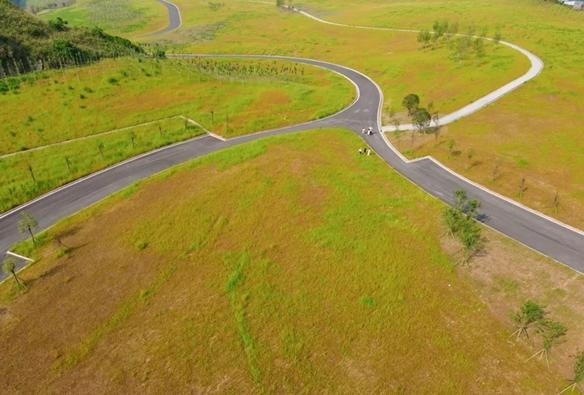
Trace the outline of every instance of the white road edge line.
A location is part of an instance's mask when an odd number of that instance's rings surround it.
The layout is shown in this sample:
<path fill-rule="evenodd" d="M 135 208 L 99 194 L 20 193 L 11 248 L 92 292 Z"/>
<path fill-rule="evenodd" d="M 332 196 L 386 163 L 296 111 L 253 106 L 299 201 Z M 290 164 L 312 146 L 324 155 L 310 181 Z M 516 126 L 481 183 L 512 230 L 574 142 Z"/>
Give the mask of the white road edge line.
<path fill-rule="evenodd" d="M 30 258 L 20 255 L 11 251 L 7 251 L 6 254 L 20 259 L 26 261 L 30 263 L 30 262 L 34 262 L 34 260 Z"/>
<path fill-rule="evenodd" d="M 225 142 L 226 140 L 227 142 L 227 139 L 217 134 L 210 132 L 207 133 L 213 137 Z"/>
<path fill-rule="evenodd" d="M 227 139 L 217 134 L 212 132 L 204 127 L 204 126 L 190 118 L 181 115 L 180 117 L 189 123 L 199 127 L 211 136 L 219 140 L 223 141 L 227 141 Z"/>

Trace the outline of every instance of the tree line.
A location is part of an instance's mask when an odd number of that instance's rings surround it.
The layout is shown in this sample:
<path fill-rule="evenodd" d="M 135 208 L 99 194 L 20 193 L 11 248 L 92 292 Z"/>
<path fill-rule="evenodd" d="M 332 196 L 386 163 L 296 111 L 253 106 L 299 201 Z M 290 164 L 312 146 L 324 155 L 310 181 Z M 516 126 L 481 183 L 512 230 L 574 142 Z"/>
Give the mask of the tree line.
<path fill-rule="evenodd" d="M 458 23 L 453 23 L 447 20 L 435 21 L 431 30 L 427 29 L 423 29 L 418 33 L 417 40 L 421 45 L 421 49 L 430 48 L 434 49 L 446 45 L 450 50 L 452 58 L 459 61 L 466 59 L 472 55 L 482 59 L 486 54 L 485 40 L 488 39 L 496 43 L 500 42 L 502 38 L 501 32 L 497 29 L 492 37 L 488 37 L 488 30 L 485 26 L 479 30 L 474 26 L 469 26 L 465 31 L 461 33 Z"/>
<path fill-rule="evenodd" d="M 304 67 L 296 64 L 279 64 L 275 61 L 267 62 L 243 62 L 228 60 L 220 60 L 201 58 L 189 59 L 189 63 L 196 70 L 203 73 L 221 76 L 273 76 L 292 75 L 290 76 L 304 75 L 305 71 Z"/>

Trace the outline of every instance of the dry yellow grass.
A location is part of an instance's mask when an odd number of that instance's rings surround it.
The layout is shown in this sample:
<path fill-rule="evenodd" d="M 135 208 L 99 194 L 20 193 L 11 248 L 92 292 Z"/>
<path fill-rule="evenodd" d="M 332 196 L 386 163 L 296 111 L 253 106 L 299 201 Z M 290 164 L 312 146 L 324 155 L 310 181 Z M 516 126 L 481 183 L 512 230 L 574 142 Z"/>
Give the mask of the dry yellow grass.
<path fill-rule="evenodd" d="M 541 362 L 523 363 L 530 353 L 527 346 L 507 341 L 512 328 L 497 320 L 469 283 L 453 269 L 453 261 L 442 249 L 441 205 L 385 166 L 379 158 L 359 156 L 355 151 L 363 142 L 346 131 L 323 130 L 263 140 L 213 154 L 154 178 L 51 229 L 47 240 L 59 239 L 72 249 L 63 255 L 56 241 L 49 241 L 37 254 L 41 260 L 23 273 L 30 286 L 25 294 L 15 294 L 8 282 L 1 286 L 0 344 L 6 362 L 0 365 L 0 383 L 4 393 L 41 391 L 175 393 L 202 392 L 300 392 L 553 393 L 564 384 L 556 366 L 548 370 Z"/>

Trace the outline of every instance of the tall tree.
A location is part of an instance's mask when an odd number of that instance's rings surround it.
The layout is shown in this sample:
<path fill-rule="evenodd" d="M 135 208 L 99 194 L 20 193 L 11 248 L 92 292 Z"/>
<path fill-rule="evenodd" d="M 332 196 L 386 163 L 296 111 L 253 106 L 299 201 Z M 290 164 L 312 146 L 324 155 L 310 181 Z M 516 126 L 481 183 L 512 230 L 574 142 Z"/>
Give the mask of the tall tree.
<path fill-rule="evenodd" d="M 424 133 L 427 131 L 431 124 L 432 118 L 430 113 L 424 108 L 417 108 L 411 116 L 415 126 L 419 133 Z"/>
<path fill-rule="evenodd" d="M 402 102 L 403 107 L 404 107 L 408 110 L 408 115 L 412 116 L 417 109 L 418 109 L 420 102 L 419 96 L 415 94 L 407 94 L 409 95 L 405 96 Z"/>
<path fill-rule="evenodd" d="M 25 286 L 23 282 L 21 281 L 17 275 L 16 270 L 16 266 L 17 262 L 15 258 L 11 256 L 7 256 L 3 261 L 2 264 L 2 268 L 5 274 L 10 275 L 12 276 L 17 284 L 21 288 Z"/>

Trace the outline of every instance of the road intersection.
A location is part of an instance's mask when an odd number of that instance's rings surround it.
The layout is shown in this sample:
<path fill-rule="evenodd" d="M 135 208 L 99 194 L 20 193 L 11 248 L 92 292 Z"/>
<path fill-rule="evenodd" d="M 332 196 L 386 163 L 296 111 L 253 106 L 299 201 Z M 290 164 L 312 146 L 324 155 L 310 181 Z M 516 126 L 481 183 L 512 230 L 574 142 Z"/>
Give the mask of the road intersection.
<path fill-rule="evenodd" d="M 553 219 L 487 189 L 459 175 L 430 157 L 408 160 L 390 143 L 382 130 L 389 130 L 381 125 L 381 112 L 383 96 L 379 86 L 370 78 L 355 70 L 336 64 L 310 59 L 282 56 L 258 55 L 219 55 L 185 54 L 172 56 L 177 58 L 212 57 L 264 58 L 290 61 L 317 66 L 342 75 L 355 85 L 357 94 L 355 101 L 345 109 L 329 117 L 300 124 L 228 139 L 209 134 L 161 148 L 125 161 L 66 185 L 12 210 L 0 215 L 0 258 L 16 242 L 23 238 L 17 231 L 17 225 L 21 212 L 26 210 L 38 220 L 40 229 L 46 229 L 60 220 L 99 201 L 112 193 L 120 190 L 139 180 L 186 161 L 218 150 L 270 136 L 312 129 L 340 127 L 358 133 L 385 162 L 415 184 L 430 194 L 449 204 L 454 203 L 454 191 L 464 189 L 470 197 L 481 201 L 481 223 L 579 272 L 584 274 L 584 232 Z M 458 118 L 465 116 L 495 100 L 537 75 L 544 63 L 532 54 L 532 67 L 524 76 L 476 102 L 475 108 L 458 110 Z M 169 9 L 170 24 L 164 31 L 170 31 L 179 27 L 181 19 L 178 7 L 166 1 L 162 1 Z M 365 127 L 373 127 L 373 135 L 363 135 L 359 132 Z M 449 118 L 458 119 L 450 113 Z M 20 266 L 26 263 L 23 259 Z"/>

